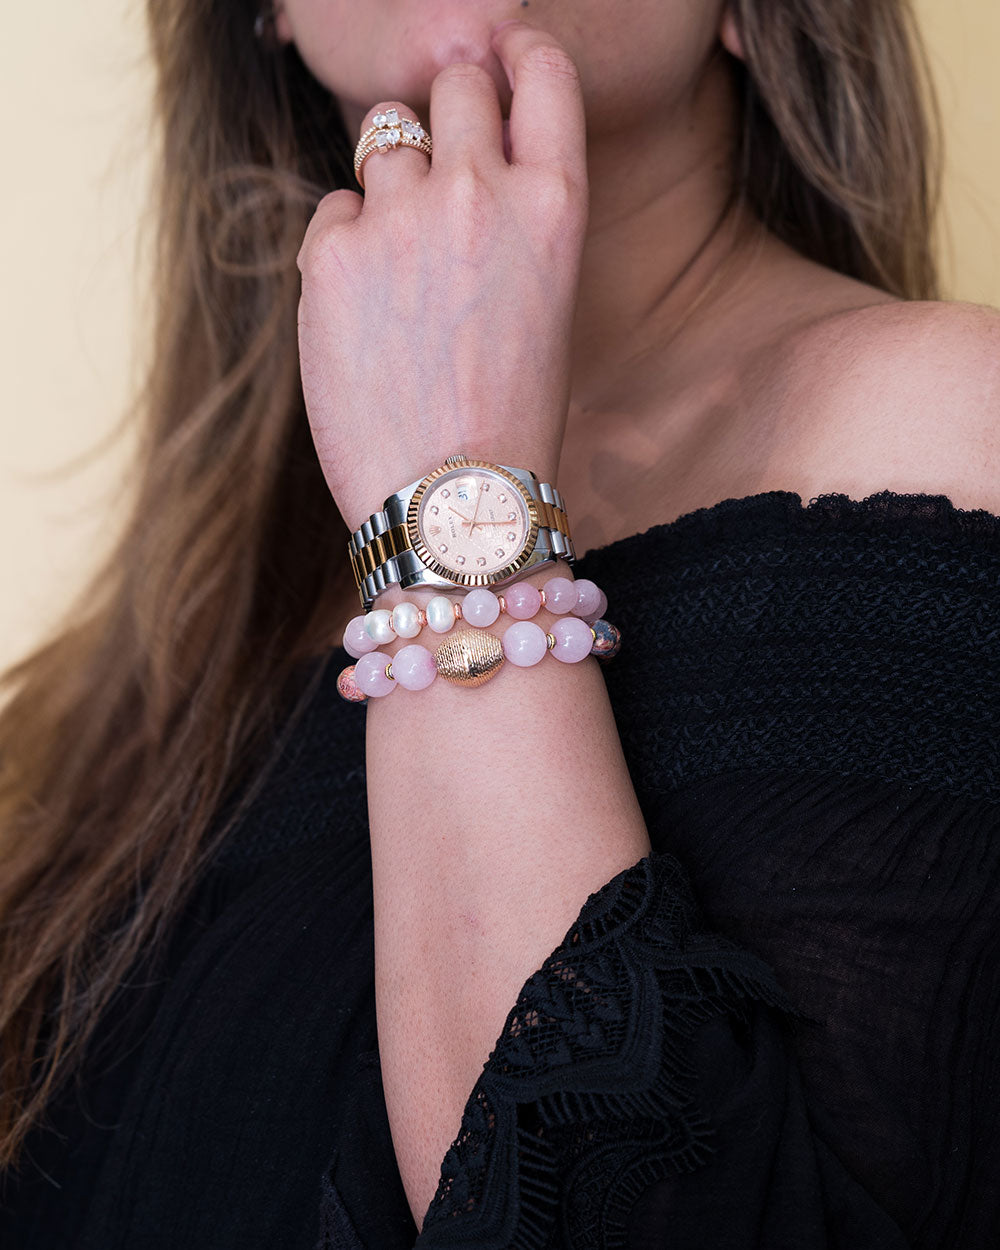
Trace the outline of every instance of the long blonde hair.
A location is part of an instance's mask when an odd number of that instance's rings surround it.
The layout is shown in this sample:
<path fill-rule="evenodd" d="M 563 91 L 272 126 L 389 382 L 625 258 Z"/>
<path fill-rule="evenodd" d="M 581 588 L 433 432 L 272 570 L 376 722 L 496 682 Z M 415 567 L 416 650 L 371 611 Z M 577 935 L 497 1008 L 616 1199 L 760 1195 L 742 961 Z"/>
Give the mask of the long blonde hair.
<path fill-rule="evenodd" d="M 140 953 L 158 941 L 229 824 L 212 821 L 227 793 L 245 781 L 253 798 L 296 666 L 330 642 L 328 612 L 349 591 L 344 529 L 315 456 L 300 389 L 295 332 L 299 279 L 294 257 L 318 200 L 331 188 L 353 186 L 350 144 L 335 100 L 319 85 L 291 46 L 267 52 L 252 34 L 252 17 L 238 0 L 146 0 L 156 80 L 155 302 L 149 367 L 131 407 L 141 435 L 127 520 L 114 549 L 47 639 L 2 675 L 0 733 L 0 1166 L 12 1163 L 49 1100 L 75 1069 L 97 1021 Z M 936 183 L 923 65 L 904 0 L 735 0 L 746 46 L 744 125 L 735 169 L 745 195 L 773 231 L 819 262 L 909 298 L 934 296 L 935 278 L 930 239 Z"/>

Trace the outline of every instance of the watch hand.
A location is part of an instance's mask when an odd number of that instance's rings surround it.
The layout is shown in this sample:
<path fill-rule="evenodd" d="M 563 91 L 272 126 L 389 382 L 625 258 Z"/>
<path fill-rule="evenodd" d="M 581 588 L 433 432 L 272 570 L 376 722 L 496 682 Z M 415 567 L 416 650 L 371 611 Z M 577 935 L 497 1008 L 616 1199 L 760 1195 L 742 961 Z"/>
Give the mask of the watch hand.
<path fill-rule="evenodd" d="M 480 489 L 477 498 L 476 505 L 470 528 L 470 537 L 472 531 L 475 527 L 477 517 L 482 498 L 483 492 L 481 488 Z"/>
<path fill-rule="evenodd" d="M 466 523 L 470 523 L 470 519 L 453 506 L 449 505 L 449 509 L 459 515 L 462 520 Z"/>

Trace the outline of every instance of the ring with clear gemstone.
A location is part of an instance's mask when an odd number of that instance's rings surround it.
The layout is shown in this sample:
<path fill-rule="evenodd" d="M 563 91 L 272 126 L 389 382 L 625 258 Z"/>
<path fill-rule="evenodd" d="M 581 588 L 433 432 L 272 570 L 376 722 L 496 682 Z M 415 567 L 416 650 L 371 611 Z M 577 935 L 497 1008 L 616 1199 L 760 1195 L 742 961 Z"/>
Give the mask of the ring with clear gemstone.
<path fill-rule="evenodd" d="M 362 170 L 365 161 L 372 152 L 385 152 L 401 146 L 415 147 L 430 156 L 432 151 L 431 137 L 418 121 L 400 116 L 396 107 L 374 114 L 371 125 L 361 137 L 356 148 L 354 162 L 355 173 L 363 189 L 364 185 Z"/>

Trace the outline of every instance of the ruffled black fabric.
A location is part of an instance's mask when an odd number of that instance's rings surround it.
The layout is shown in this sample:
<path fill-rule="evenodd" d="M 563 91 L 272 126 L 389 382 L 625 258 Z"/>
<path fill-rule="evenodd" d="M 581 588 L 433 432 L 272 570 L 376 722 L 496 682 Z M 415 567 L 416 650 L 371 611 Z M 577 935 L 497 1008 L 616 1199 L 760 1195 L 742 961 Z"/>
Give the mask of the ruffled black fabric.
<path fill-rule="evenodd" d="M 954 508 L 944 496 L 878 494 L 864 501 L 776 492 L 724 502 L 585 554 L 576 570 L 604 587 L 623 648 L 602 670 L 653 851 L 586 899 L 564 942 L 527 981 L 469 1098 L 420 1234 L 399 1179 L 383 1094 L 374 997 L 374 936 L 362 710 L 335 693 L 343 649 L 304 667 L 288 701 L 290 730 L 254 773 L 263 784 L 175 924 L 169 943 L 121 989 L 76 1082 L 61 1094 L 0 1195 L 0 1245 L 9 1250 L 413 1250 L 414 1246 L 675 1247 L 679 1250 L 993 1250 L 1000 1221 L 1000 783 L 995 729 L 1000 711 L 1000 517 Z"/>
<path fill-rule="evenodd" d="M 612 879 L 589 899 L 561 945 L 525 985 L 466 1108 L 459 1135 L 443 1161 L 441 1180 L 416 1244 L 422 1248 L 468 1245 L 529 1250 L 560 1244 L 581 1247 L 625 1246 L 627 1219 L 638 1197 L 652 1182 L 671 1172 L 689 1172 L 710 1157 L 712 1128 L 698 1093 L 697 1072 L 686 1056 L 697 1025 L 724 1014 L 746 1028 L 753 1003 L 791 1008 L 769 968 L 716 934 L 703 932 L 682 868 L 668 855 L 651 855 Z"/>

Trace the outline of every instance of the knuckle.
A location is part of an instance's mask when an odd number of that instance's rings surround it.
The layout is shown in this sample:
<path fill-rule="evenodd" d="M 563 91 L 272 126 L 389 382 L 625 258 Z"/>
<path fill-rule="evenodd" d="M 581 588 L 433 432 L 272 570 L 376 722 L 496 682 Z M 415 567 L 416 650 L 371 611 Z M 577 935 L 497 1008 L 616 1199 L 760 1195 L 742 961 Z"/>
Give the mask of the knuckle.
<path fill-rule="evenodd" d="M 308 225 L 296 259 L 300 270 L 314 266 L 337 247 L 347 221 L 352 218 L 356 208 L 357 193 L 345 188 L 339 188 L 324 195 L 320 200 Z"/>
<path fill-rule="evenodd" d="M 536 184 L 536 203 L 545 218 L 556 218 L 565 223 L 573 221 L 583 214 L 586 204 L 585 189 L 581 187 L 579 180 L 567 172 L 559 169 L 551 169 L 544 172 L 539 178 Z"/>
<path fill-rule="evenodd" d="M 559 46 L 551 44 L 539 44 L 525 51 L 521 64 L 531 72 L 538 72 L 570 82 L 579 82 L 579 71 L 575 63 L 568 53 Z"/>
<path fill-rule="evenodd" d="M 453 84 L 461 86 L 476 85 L 485 81 L 491 84 L 493 80 L 486 69 L 476 63 L 458 61 L 450 64 L 442 69 L 437 76 L 438 83 Z"/>

